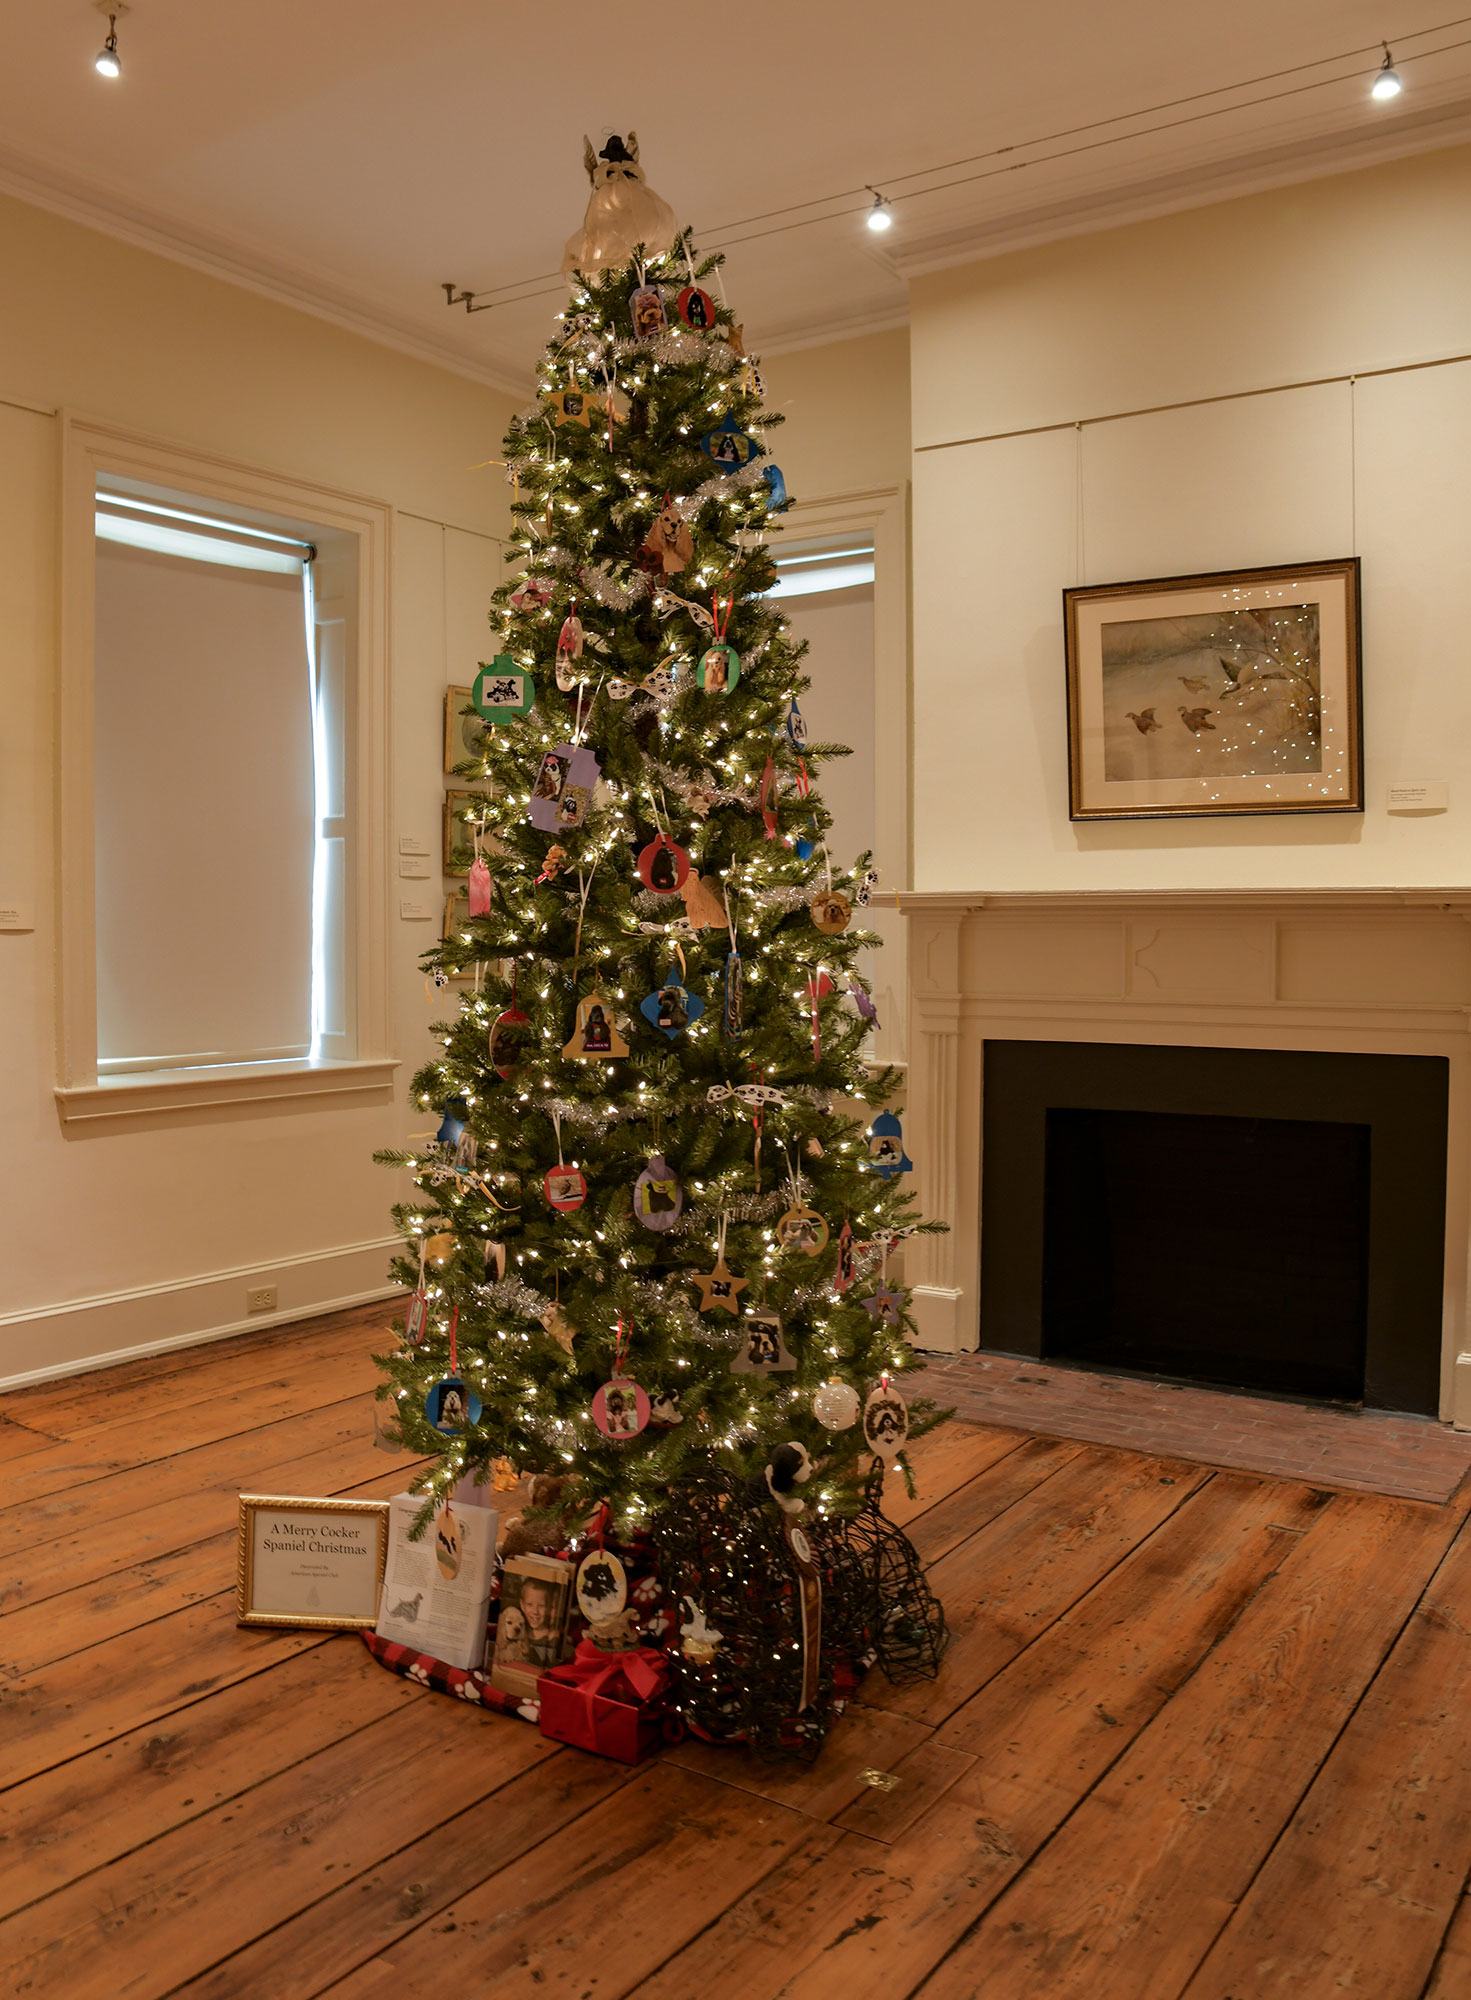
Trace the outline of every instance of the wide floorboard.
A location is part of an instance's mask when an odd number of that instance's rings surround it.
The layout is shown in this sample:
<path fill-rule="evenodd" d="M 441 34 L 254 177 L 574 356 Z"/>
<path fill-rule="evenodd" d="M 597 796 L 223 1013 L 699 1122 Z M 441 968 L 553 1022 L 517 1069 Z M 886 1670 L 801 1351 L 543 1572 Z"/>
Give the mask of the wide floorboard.
<path fill-rule="evenodd" d="M 944 1602 L 955 1635 L 937 1681 L 896 1689 L 872 1674 L 812 1768 L 772 1766 L 689 1740 L 633 1771 L 544 1741 L 532 1727 L 455 1703 L 378 1669 L 356 1638 L 234 1627 L 235 1496 L 243 1489 L 382 1497 L 403 1488 L 414 1464 L 374 1446 L 370 1385 L 389 1313 L 373 1307 L 19 1393 L 0 1405 L 0 1993 L 36 2000 L 390 2000 L 493 1991 L 499 2000 L 724 2000 L 1083 2000 L 1456 2000 L 1471 1988 L 1471 1539 L 1465 1493 L 1442 1505 L 1349 1492 L 989 1425 L 952 1421 L 916 1447 L 919 1497 L 890 1496 Z"/>

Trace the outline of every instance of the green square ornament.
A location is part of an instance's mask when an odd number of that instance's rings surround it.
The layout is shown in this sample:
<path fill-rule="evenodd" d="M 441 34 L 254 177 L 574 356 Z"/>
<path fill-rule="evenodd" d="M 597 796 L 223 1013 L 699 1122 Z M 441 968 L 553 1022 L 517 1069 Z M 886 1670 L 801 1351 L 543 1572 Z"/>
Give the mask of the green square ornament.
<path fill-rule="evenodd" d="M 485 722 L 492 724 L 525 715 L 533 706 L 535 689 L 532 674 L 518 666 L 510 654 L 499 654 L 488 664 L 480 665 L 473 688 L 473 702 L 478 713 Z"/>

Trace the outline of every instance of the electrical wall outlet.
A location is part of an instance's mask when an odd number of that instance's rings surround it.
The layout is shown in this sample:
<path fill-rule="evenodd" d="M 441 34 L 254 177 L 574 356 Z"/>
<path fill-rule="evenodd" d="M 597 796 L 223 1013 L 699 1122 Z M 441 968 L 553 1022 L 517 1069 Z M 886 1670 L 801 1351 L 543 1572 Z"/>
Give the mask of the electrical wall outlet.
<path fill-rule="evenodd" d="M 273 1312 L 277 1310 L 277 1288 L 273 1286 L 263 1286 L 247 1290 L 247 1313 L 252 1314 Z"/>

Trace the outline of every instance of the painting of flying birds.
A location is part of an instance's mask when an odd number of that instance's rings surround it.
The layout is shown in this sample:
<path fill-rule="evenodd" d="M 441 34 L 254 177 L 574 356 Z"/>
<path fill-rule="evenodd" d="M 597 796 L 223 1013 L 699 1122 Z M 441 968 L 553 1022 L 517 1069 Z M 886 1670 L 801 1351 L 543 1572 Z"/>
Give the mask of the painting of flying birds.
<path fill-rule="evenodd" d="M 1356 559 L 1302 567 L 1064 590 L 1068 675 L 1071 811 L 1074 818 L 1244 811 L 1362 809 L 1358 576 Z"/>

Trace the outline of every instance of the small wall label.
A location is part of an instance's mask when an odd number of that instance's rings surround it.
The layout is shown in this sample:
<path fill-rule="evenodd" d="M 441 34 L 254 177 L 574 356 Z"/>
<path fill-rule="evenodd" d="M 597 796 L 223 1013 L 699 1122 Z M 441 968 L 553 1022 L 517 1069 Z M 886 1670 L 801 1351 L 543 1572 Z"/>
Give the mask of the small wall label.
<path fill-rule="evenodd" d="M 1391 813 L 1410 814 L 1440 813 L 1449 809 L 1449 781 L 1392 782 L 1387 789 L 1387 810 Z"/>

